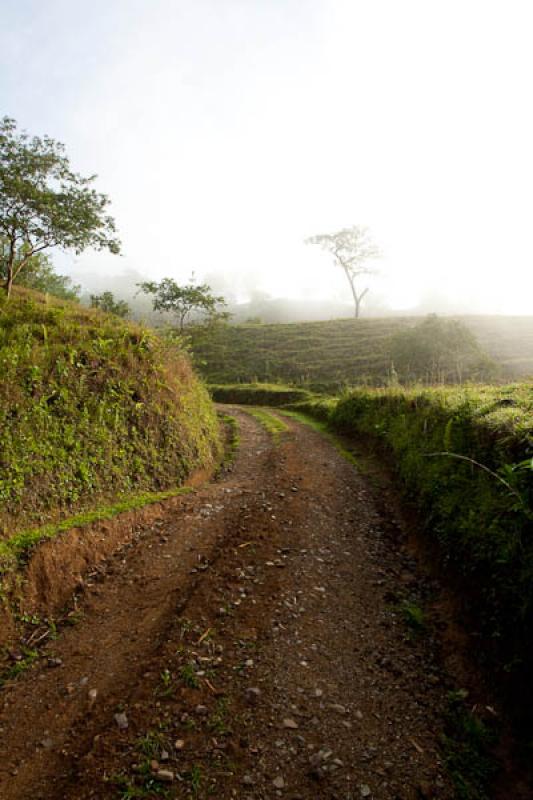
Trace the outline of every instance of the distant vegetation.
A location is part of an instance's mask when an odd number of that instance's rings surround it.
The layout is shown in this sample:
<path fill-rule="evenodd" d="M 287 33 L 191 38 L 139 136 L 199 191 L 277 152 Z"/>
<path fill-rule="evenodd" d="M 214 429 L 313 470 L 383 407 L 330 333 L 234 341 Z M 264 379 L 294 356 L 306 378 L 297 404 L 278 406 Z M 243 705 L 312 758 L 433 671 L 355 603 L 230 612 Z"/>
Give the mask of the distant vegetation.
<path fill-rule="evenodd" d="M 99 295 L 90 295 L 90 304 L 91 308 L 97 308 L 104 312 L 112 314 L 122 318 L 128 317 L 130 313 L 130 308 L 127 302 L 116 298 L 111 291 L 105 291 Z"/>
<path fill-rule="evenodd" d="M 158 491 L 179 486 L 194 469 L 209 465 L 219 450 L 218 425 L 208 394 L 193 373 L 187 355 L 146 329 L 76 304 L 47 300 L 42 296 L 19 288 L 9 301 L 0 294 L 0 493 L 0 530 L 5 534 L 24 525 L 47 522 L 61 515 L 133 492 Z"/>
<path fill-rule="evenodd" d="M 154 312 L 162 312 L 168 314 L 176 326 L 179 333 L 184 333 L 186 326 L 199 319 L 203 324 L 224 320 L 229 316 L 223 309 L 226 304 L 223 296 L 215 296 L 208 284 L 197 284 L 193 273 L 188 284 L 181 285 L 171 278 L 164 278 L 159 283 L 152 281 L 140 282 L 139 287 L 142 292 L 151 295 Z"/>
<path fill-rule="evenodd" d="M 434 384 L 461 383 L 465 380 L 483 380 L 495 373 L 495 366 L 481 348 L 474 334 L 460 320 L 442 319 L 433 314 L 419 321 L 413 327 L 394 333 L 390 340 L 391 382 L 397 377 L 400 382 L 406 384 L 418 382 Z"/>
<path fill-rule="evenodd" d="M 336 391 L 348 385 L 389 385 L 397 381 L 450 382 L 491 379 L 499 373 L 507 378 L 533 371 L 533 318 L 467 317 L 456 321 L 448 318 L 389 317 L 286 324 L 257 324 L 221 325 L 210 331 L 192 331 L 192 347 L 198 369 L 213 384 L 268 382 L 283 382 L 323 391 Z"/>
<path fill-rule="evenodd" d="M 71 278 L 57 273 L 50 258 L 44 253 L 39 253 L 29 260 L 19 278 L 20 285 L 35 290 L 44 294 L 49 294 L 61 299 L 75 301 L 79 299 L 80 287 L 74 284 Z"/>

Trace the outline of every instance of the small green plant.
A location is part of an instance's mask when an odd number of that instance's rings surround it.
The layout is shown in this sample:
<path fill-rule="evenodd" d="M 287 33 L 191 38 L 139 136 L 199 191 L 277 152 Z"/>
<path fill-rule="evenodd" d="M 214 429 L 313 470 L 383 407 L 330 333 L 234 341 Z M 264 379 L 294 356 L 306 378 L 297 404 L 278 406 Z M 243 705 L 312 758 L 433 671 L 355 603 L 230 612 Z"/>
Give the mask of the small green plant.
<path fill-rule="evenodd" d="M 17 617 L 18 621 L 20 622 L 37 626 L 41 624 L 41 620 L 39 616 L 35 614 L 24 613 L 20 613 Z"/>
<path fill-rule="evenodd" d="M 166 668 L 161 672 L 160 679 L 161 683 L 155 690 L 156 696 L 163 697 L 168 697 L 173 694 L 174 688 L 172 676 L 169 670 Z"/>
<path fill-rule="evenodd" d="M 31 667 L 34 662 L 39 658 L 39 651 L 27 648 L 23 648 L 21 653 L 22 657 L 16 662 L 5 670 L 0 676 L 0 687 L 8 682 L 16 679 L 21 674 Z"/>
<path fill-rule="evenodd" d="M 195 689 L 199 688 L 200 684 L 198 677 L 197 678 L 195 667 L 193 663 L 189 663 L 181 667 L 180 672 L 180 676 L 185 685 L 189 688 Z"/>
<path fill-rule="evenodd" d="M 194 764 L 187 776 L 190 782 L 193 795 L 197 795 L 200 791 L 203 779 L 202 772 L 200 766 Z"/>
<path fill-rule="evenodd" d="M 468 696 L 467 690 L 456 690 L 448 695 L 448 708 L 445 718 L 445 731 L 442 736 L 442 748 L 446 765 L 455 789 L 457 800 L 488 800 L 491 782 L 497 770 L 497 766 L 491 750 L 497 739 L 497 732 L 466 707 L 465 702 Z"/>
<path fill-rule="evenodd" d="M 424 611 L 416 604 L 410 601 L 404 600 L 401 605 L 401 609 L 404 620 L 412 632 L 416 633 L 420 633 L 425 630 L 426 626 Z"/>
<path fill-rule="evenodd" d="M 75 610 L 67 615 L 65 621 L 67 625 L 73 626 L 77 625 L 83 620 L 84 616 L 83 611 L 79 610 Z"/>
<path fill-rule="evenodd" d="M 208 721 L 208 727 L 215 733 L 221 736 L 225 735 L 229 732 L 228 721 L 229 707 L 227 698 L 222 697 L 217 700 L 215 708 Z"/>

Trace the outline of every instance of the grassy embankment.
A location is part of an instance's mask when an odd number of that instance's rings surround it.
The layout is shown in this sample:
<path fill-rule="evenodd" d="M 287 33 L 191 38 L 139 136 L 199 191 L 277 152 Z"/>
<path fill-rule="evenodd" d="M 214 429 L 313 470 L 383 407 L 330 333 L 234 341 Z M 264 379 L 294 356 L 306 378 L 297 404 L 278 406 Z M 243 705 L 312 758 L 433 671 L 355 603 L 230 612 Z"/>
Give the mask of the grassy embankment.
<path fill-rule="evenodd" d="M 390 352 L 390 339 L 395 334 L 420 322 L 421 317 L 391 317 L 378 319 L 370 318 L 287 324 L 250 324 L 221 326 L 206 333 L 198 330 L 192 334 L 193 352 L 199 368 L 209 382 L 215 384 L 262 381 L 283 381 L 295 385 L 305 385 L 318 390 L 334 390 L 347 384 L 382 385 L 386 380 L 391 363 Z M 455 318 L 464 322 L 477 338 L 481 347 L 501 367 L 503 375 L 510 379 L 533 374 L 533 317 L 464 316 Z"/>
<path fill-rule="evenodd" d="M 13 547 L 22 548 L 65 527 L 64 518 L 77 513 L 74 525 L 85 519 L 91 522 L 95 507 L 102 507 L 103 518 L 126 508 L 133 508 L 175 493 L 193 471 L 210 466 L 221 451 L 217 421 L 208 393 L 193 373 L 187 355 L 146 329 L 68 302 L 50 301 L 35 293 L 19 290 L 9 302 L 0 295 L 0 530 L 3 556 Z"/>
<path fill-rule="evenodd" d="M 421 511 L 428 533 L 438 540 L 443 558 L 463 575 L 469 586 L 470 610 L 484 639 L 484 650 L 490 663 L 499 665 L 500 678 L 510 688 L 520 686 L 522 710 L 533 713 L 533 691 L 528 677 L 533 666 L 530 643 L 533 633 L 533 387 L 526 383 L 502 387 L 483 387 L 394 390 L 358 389 L 337 398 L 323 398 L 311 395 L 288 407 L 320 420 L 332 430 L 349 435 L 363 435 L 380 444 L 400 476 L 406 491 Z M 260 386 L 243 386 L 241 402 L 266 405 L 271 390 L 264 392 Z M 232 400 L 237 401 L 238 387 L 232 387 Z M 214 398 L 221 396 L 217 387 Z"/>

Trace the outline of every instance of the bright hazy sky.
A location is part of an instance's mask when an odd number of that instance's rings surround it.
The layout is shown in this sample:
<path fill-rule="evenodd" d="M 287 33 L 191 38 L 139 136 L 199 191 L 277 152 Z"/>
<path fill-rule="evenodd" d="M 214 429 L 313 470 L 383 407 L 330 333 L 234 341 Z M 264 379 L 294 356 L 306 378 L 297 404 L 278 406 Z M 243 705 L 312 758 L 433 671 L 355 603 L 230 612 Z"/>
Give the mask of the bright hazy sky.
<path fill-rule="evenodd" d="M 98 173 L 97 188 L 109 194 L 123 243 L 122 258 L 89 253 L 65 263 L 71 270 L 121 273 L 129 266 L 157 279 L 168 274 L 185 281 L 194 269 L 199 278 L 221 271 L 243 288 L 255 284 L 276 295 L 349 298 L 343 277 L 317 248 L 302 244 L 305 237 L 356 224 L 368 225 L 383 253 L 380 278 L 373 288 L 397 307 L 406 307 L 435 288 L 469 302 L 474 310 L 533 313 L 533 105 L 531 100 L 533 3 L 524 0 L 196 0 L 3 0 L 0 36 L 0 113 L 12 116 L 31 133 L 48 134 L 65 143 L 73 165 L 82 173 Z"/>

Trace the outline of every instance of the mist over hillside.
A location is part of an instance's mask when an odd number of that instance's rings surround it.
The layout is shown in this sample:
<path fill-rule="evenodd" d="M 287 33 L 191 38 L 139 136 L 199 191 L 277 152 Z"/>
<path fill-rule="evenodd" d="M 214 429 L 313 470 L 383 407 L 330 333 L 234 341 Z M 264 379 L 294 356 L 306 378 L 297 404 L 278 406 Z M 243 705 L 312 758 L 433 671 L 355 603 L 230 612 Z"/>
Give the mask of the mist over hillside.
<path fill-rule="evenodd" d="M 230 316 L 230 324 L 248 322 L 283 323 L 344 319 L 353 318 L 353 305 L 346 299 L 326 296 L 321 298 L 305 295 L 309 292 L 303 287 L 301 298 L 273 296 L 255 286 L 252 274 L 245 285 L 230 282 L 231 276 L 225 277 L 217 273 L 208 273 L 205 279 L 215 293 L 225 297 Z M 138 284 L 151 279 L 150 271 L 143 272 L 130 267 L 117 274 L 78 271 L 72 268 L 67 271 L 75 282 L 81 285 L 81 299 L 84 304 L 88 304 L 90 295 L 110 291 L 119 299 L 128 302 L 134 319 L 145 319 L 154 324 L 162 324 L 168 319 L 165 314 L 153 313 L 151 299 L 139 290 Z M 452 295 L 432 289 L 423 293 L 418 302 L 412 306 L 396 308 L 386 302 L 385 298 L 377 292 L 366 297 L 362 318 L 376 318 L 406 316 L 423 316 L 433 313 L 445 315 L 489 315 L 495 319 L 500 316 L 504 319 L 529 319 L 525 317 L 494 314 L 491 309 L 479 307 L 471 298 Z"/>

